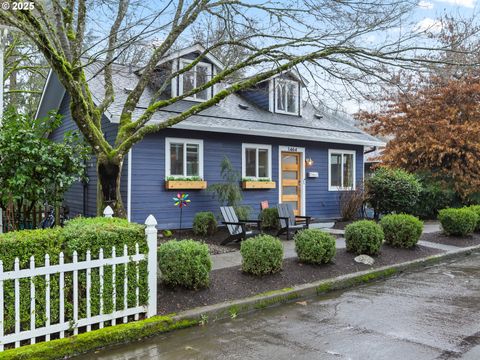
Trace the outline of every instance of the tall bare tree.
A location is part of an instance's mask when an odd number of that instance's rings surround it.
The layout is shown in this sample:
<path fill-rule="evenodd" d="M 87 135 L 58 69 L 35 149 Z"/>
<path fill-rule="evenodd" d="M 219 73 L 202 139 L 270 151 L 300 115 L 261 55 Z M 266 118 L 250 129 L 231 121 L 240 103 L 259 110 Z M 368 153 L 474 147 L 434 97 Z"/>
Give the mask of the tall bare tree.
<path fill-rule="evenodd" d="M 158 1 L 153 8 L 133 0 L 117 0 L 113 2 L 77 0 L 56 0 L 35 3 L 35 10 L 0 12 L 0 19 L 24 32 L 39 48 L 71 97 L 70 107 L 73 119 L 96 153 L 99 182 L 98 195 L 98 209 L 107 202 L 115 208 L 116 214 L 125 215 L 120 192 L 120 176 L 125 154 L 146 135 L 168 128 L 216 104 L 229 95 L 293 68 L 300 68 L 321 86 L 335 82 L 352 86 L 388 80 L 383 76 L 386 69 L 392 66 L 414 69 L 429 61 L 424 54 L 435 50 L 435 46 L 426 46 L 424 42 L 416 42 L 417 33 L 390 30 L 403 26 L 409 13 L 417 6 L 417 0 L 395 0 L 391 1 L 361 0 L 332 1 L 328 0 L 266 0 L 261 2 L 244 0 L 170 0 Z M 228 64 L 204 84 L 181 95 L 166 99 L 155 98 L 145 110 L 137 106 L 160 59 L 192 38 L 193 26 L 214 20 L 224 24 L 225 34 L 212 39 L 204 53 L 189 65 L 171 74 L 166 81 L 189 70 L 206 55 L 226 46 L 242 49 L 242 56 L 238 62 Z M 153 40 L 157 41 L 135 85 L 124 103 L 117 136 L 113 146 L 108 143 L 102 131 L 101 116 L 114 100 L 115 93 L 112 81 L 113 62 L 134 44 Z M 226 80 L 241 70 L 251 75 L 229 82 L 211 98 L 159 123 L 149 122 L 156 111 Z M 84 68 L 92 60 L 102 60 L 105 83 L 103 101 L 95 102 L 87 84 Z M 89 48 L 85 48 L 85 35 L 91 29 L 107 34 Z M 89 53 L 88 62 L 81 58 Z M 369 37 L 376 37 L 376 41 L 367 41 Z"/>
<path fill-rule="evenodd" d="M 48 74 L 49 67 L 43 56 L 38 50 L 36 46 L 27 37 L 20 33 L 11 31 L 6 40 L 4 52 L 4 85 L 5 106 L 12 106 L 23 113 L 27 114 L 34 115 L 42 90 L 44 84 Z"/>

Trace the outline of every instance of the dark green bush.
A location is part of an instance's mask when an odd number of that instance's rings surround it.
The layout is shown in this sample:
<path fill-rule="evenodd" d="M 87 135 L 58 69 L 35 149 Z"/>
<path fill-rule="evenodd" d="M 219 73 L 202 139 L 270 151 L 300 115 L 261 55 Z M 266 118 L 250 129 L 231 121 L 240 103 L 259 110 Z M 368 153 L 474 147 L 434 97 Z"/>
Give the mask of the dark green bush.
<path fill-rule="evenodd" d="M 277 208 L 267 208 L 262 210 L 259 216 L 259 220 L 263 221 L 262 222 L 262 228 L 265 229 L 269 229 L 274 230 L 278 229 L 280 225 L 279 226 L 278 212 Z"/>
<path fill-rule="evenodd" d="M 352 252 L 358 255 L 362 254 L 373 255 L 377 255 L 380 251 L 381 246 L 384 239 L 384 234 L 381 226 L 372 221 L 366 220 L 360 220 L 349 225 L 345 228 L 346 250 Z"/>
<path fill-rule="evenodd" d="M 476 213 L 477 217 L 477 221 L 475 229 L 475 231 L 480 231 L 480 205 L 472 205 L 468 207 L 466 207 L 466 208 L 471 210 Z"/>
<path fill-rule="evenodd" d="M 478 217 L 476 213 L 470 209 L 464 208 L 449 208 L 447 209 L 440 210 L 438 218 L 440 220 L 443 230 L 447 235 L 460 236 L 464 236 L 472 233 L 475 229 L 477 225 Z"/>
<path fill-rule="evenodd" d="M 395 247 L 408 248 L 415 246 L 420 238 L 423 230 L 423 222 L 414 216 L 405 214 L 394 214 L 390 215 L 386 215 L 381 219 L 380 224 L 383 230 L 385 237 L 385 241 L 389 244 Z"/>
<path fill-rule="evenodd" d="M 205 211 L 207 212 L 200 212 L 196 213 L 193 222 L 193 231 L 195 235 L 203 236 L 212 235 L 217 231 L 217 222 L 214 214 L 211 212 Z"/>
<path fill-rule="evenodd" d="M 242 271 L 256 275 L 261 275 L 275 273 L 281 270 L 283 261 L 283 247 L 281 242 L 278 238 L 268 235 L 260 235 L 246 240 L 241 243 L 240 252 L 242 256 Z"/>
<path fill-rule="evenodd" d="M 294 237 L 295 245 L 295 249 L 300 260 L 301 261 L 307 263 L 319 264 L 331 262 L 336 253 L 336 239 L 331 235 L 318 229 L 306 229 L 297 233 Z"/>
<path fill-rule="evenodd" d="M 212 265 L 207 245 L 193 240 L 172 240 L 160 245 L 158 252 L 158 262 L 162 280 L 166 285 L 174 287 L 179 286 L 191 289 L 196 289 L 208 287 L 209 283 L 209 277 Z"/>
<path fill-rule="evenodd" d="M 422 186 L 418 199 L 413 209 L 412 214 L 421 218 L 422 219 L 437 219 L 439 210 L 451 207 L 458 207 L 462 205 L 461 199 L 455 191 L 454 191 L 452 186 L 446 186 L 439 181 L 431 178 L 431 176 L 425 175 L 419 175 L 420 182 Z"/>
<path fill-rule="evenodd" d="M 368 202 L 374 210 L 376 218 L 381 214 L 386 214 L 394 212 L 399 213 L 410 213 L 416 204 L 421 189 L 421 185 L 415 176 L 403 170 L 399 169 L 379 168 L 369 177 L 365 181 L 365 188 Z"/>

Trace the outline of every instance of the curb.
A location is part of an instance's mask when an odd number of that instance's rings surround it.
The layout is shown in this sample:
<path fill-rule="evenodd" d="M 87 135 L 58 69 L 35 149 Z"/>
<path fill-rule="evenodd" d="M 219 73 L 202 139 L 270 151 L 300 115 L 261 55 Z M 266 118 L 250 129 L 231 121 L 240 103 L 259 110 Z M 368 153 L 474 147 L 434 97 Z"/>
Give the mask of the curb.
<path fill-rule="evenodd" d="M 448 260 L 464 257 L 480 250 L 480 245 L 473 246 L 406 262 L 348 274 L 339 276 L 335 278 L 321 280 L 288 288 L 266 292 L 246 298 L 200 307 L 184 311 L 174 316 L 173 319 L 177 321 L 186 320 L 196 320 L 204 323 L 208 321 L 215 321 L 228 318 L 234 318 L 238 315 L 273 306 L 294 301 L 310 298 L 314 296 L 325 294 L 332 291 L 348 289 L 359 285 L 394 276 L 400 273 L 412 271 Z"/>

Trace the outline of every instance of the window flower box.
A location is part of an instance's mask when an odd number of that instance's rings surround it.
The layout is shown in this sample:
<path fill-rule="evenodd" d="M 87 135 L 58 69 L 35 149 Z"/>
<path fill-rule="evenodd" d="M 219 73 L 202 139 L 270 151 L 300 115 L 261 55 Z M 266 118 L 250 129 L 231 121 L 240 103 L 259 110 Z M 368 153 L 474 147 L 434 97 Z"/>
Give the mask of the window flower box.
<path fill-rule="evenodd" d="M 165 189 L 170 190 L 201 190 L 207 188 L 207 182 L 199 178 L 182 178 L 178 179 L 174 178 L 168 178 L 165 182 Z"/>
<path fill-rule="evenodd" d="M 252 189 L 250 190 L 261 189 L 274 189 L 276 188 L 276 184 L 274 181 L 268 180 L 245 179 L 244 179 L 242 181 L 242 188 L 247 190 Z"/>

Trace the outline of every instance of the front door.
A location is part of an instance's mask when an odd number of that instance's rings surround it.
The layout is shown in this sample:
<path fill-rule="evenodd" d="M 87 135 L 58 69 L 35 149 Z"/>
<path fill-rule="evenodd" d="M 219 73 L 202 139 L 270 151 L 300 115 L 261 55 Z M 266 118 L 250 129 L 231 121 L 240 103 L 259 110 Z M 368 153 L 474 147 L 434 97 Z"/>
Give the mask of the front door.
<path fill-rule="evenodd" d="M 302 206 L 301 201 L 302 196 L 301 191 L 302 190 L 301 183 L 301 168 L 302 154 L 298 152 L 285 152 L 281 151 L 281 202 L 284 203 L 290 204 L 294 210 L 295 215 L 300 215 Z"/>

